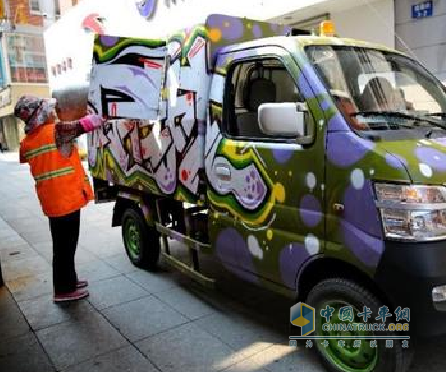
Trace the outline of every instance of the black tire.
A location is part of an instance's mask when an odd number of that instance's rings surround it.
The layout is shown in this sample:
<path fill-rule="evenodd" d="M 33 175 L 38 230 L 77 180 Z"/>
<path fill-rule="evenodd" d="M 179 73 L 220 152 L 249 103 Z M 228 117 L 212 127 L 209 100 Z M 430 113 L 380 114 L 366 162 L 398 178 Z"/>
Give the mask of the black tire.
<path fill-rule="evenodd" d="M 354 308 L 362 310 L 364 306 L 370 308 L 374 315 L 369 321 L 373 319 L 378 313 L 378 309 L 385 304 L 373 293 L 364 287 L 349 280 L 337 278 L 331 278 L 323 281 L 313 287 L 306 299 L 306 303 L 316 309 L 315 319 L 316 323 L 314 336 L 324 336 L 317 325 L 326 321 L 320 315 L 321 307 L 325 308 L 324 304 L 331 301 L 353 305 Z M 412 341 L 409 341 L 409 348 L 403 348 L 401 340 L 393 340 L 393 348 L 386 348 L 386 340 L 377 340 L 378 345 L 376 353 L 371 351 L 373 361 L 368 364 L 366 368 L 370 368 L 370 372 L 407 372 L 411 363 L 414 351 L 414 345 Z M 336 372 L 350 372 L 361 369 L 355 367 L 356 362 L 353 358 L 344 363 L 337 355 L 328 348 L 322 347 L 322 340 L 315 340 L 315 349 L 321 358 L 328 371 Z M 376 332 L 376 335 L 385 336 L 395 336 L 396 332 L 386 331 Z"/>
<path fill-rule="evenodd" d="M 156 270 L 158 264 L 160 252 L 160 235 L 155 229 L 148 226 L 141 211 L 136 208 L 127 208 L 123 214 L 121 220 L 122 236 L 126 252 L 131 262 L 137 267 L 152 270 Z M 131 233 L 133 237 L 129 237 Z M 137 246 L 137 250 L 135 250 L 135 246 Z"/>

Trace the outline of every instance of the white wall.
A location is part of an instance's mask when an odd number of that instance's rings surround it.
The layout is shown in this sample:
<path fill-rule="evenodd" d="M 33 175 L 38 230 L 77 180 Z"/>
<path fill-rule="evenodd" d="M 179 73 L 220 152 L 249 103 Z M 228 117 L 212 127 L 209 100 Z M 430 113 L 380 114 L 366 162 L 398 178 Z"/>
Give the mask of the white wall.
<path fill-rule="evenodd" d="M 72 0 L 58 0 L 60 5 L 60 9 L 61 15 L 64 15 L 72 6 Z M 90 1 L 92 0 L 88 0 L 86 1 Z"/>
<path fill-rule="evenodd" d="M 214 13 L 218 13 L 261 20 L 266 20 L 292 11 L 301 8 L 320 3 L 324 3 L 327 0 L 178 0 L 167 8 L 165 0 L 158 0 L 158 7 L 156 17 L 152 20 L 152 24 L 158 27 L 162 26 L 176 30 L 198 23 L 203 22 L 207 15 Z M 136 0 L 127 0 L 127 4 L 131 7 Z M 95 1 L 93 0 L 83 0 L 86 1 Z"/>
<path fill-rule="evenodd" d="M 433 17 L 415 20 L 411 19 L 411 5 L 418 3 L 420 1 L 406 0 L 395 0 L 396 24 L 396 32 L 403 42 L 397 39 L 396 43 L 397 48 L 409 53 L 413 53 L 427 68 L 444 82 L 446 82 L 446 0 L 433 0 L 434 12 Z M 409 52 L 406 47 L 409 47 Z"/>
<path fill-rule="evenodd" d="M 394 35 L 395 23 L 394 5 L 392 0 L 381 0 L 370 3 L 359 1 L 362 5 L 345 10 L 331 13 L 331 17 L 335 24 L 337 34 L 342 37 L 353 38 L 381 44 L 389 47 L 394 48 L 395 44 L 395 39 Z"/>

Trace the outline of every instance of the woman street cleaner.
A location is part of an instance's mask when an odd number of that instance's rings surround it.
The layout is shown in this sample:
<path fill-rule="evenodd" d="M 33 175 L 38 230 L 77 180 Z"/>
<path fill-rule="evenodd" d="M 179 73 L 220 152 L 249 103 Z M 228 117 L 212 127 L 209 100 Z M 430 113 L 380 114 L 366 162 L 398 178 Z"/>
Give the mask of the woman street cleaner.
<path fill-rule="evenodd" d="M 20 162 L 29 164 L 31 173 L 35 181 L 36 192 L 44 214 L 48 217 L 52 237 L 53 249 L 53 277 L 54 295 L 53 299 L 55 303 L 77 300 L 87 297 L 89 293 L 87 289 L 88 282 L 77 277 L 75 266 L 75 254 L 79 237 L 80 221 L 80 209 L 87 205 L 89 201 L 93 199 L 93 192 L 87 176 L 81 162 L 75 140 L 78 136 L 102 127 L 104 121 L 102 117 L 97 115 L 88 115 L 77 121 L 69 122 L 62 122 L 57 120 L 56 99 L 45 99 L 29 96 L 24 96 L 19 99 L 15 107 L 14 115 L 25 122 L 25 136 L 20 145 Z"/>

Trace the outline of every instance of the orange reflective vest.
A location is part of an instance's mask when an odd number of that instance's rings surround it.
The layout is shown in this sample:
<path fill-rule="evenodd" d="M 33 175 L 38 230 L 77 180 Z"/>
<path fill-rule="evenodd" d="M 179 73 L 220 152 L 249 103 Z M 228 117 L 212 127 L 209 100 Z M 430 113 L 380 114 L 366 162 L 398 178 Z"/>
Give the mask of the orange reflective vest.
<path fill-rule="evenodd" d="M 77 147 L 73 146 L 71 154 L 68 158 L 64 157 L 59 151 L 56 146 L 55 137 L 55 124 L 47 124 L 36 128 L 24 138 L 20 146 L 20 154 L 21 162 L 29 162 L 31 172 L 35 182 L 35 186 L 44 214 L 49 217 L 60 217 L 76 211 L 85 206 L 93 197 L 93 192 L 87 176 L 81 163 Z"/>

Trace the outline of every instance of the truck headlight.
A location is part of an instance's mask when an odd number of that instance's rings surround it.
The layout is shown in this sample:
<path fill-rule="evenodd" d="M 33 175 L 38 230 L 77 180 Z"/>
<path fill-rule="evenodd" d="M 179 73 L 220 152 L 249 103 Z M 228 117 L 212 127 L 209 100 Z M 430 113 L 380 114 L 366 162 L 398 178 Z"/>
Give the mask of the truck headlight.
<path fill-rule="evenodd" d="M 446 187 L 438 186 L 382 184 L 376 183 L 375 188 L 377 199 L 377 205 L 380 211 L 385 234 L 387 238 L 405 240 L 435 240 L 446 239 Z"/>

